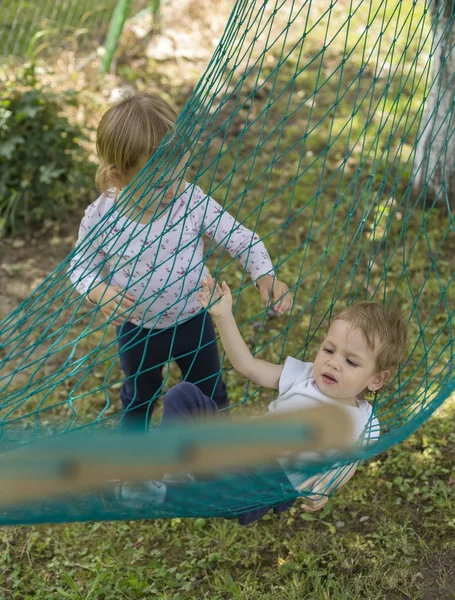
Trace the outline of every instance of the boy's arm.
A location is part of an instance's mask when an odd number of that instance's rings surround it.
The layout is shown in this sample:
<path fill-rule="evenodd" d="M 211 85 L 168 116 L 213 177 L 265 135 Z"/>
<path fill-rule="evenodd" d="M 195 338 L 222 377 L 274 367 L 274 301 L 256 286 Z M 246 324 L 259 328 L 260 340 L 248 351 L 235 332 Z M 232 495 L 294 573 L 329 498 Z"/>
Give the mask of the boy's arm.
<path fill-rule="evenodd" d="M 275 389 L 279 389 L 279 382 L 283 369 L 283 365 L 278 365 L 253 357 L 249 349 L 243 339 L 238 328 L 234 316 L 232 314 L 220 317 L 214 317 L 224 349 L 235 370 L 248 379 L 258 385 L 269 388 Z"/>
<path fill-rule="evenodd" d="M 224 281 L 221 287 L 215 283 L 210 274 L 203 283 L 203 290 L 200 294 L 199 298 L 203 307 L 208 308 L 216 323 L 223 347 L 232 365 L 237 372 L 258 385 L 278 390 L 280 377 L 283 370 L 283 365 L 278 365 L 253 357 L 242 337 L 232 313 L 232 297 L 228 286 Z"/>

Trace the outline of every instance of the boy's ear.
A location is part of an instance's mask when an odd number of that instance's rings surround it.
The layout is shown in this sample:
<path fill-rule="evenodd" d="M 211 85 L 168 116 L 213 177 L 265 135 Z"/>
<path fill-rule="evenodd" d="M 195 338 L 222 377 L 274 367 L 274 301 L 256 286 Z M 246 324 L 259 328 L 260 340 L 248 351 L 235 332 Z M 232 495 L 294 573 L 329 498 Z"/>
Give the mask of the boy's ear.
<path fill-rule="evenodd" d="M 369 383 L 368 388 L 371 392 L 375 392 L 379 390 L 385 383 L 391 374 L 390 370 L 386 370 L 379 372 L 374 375 L 371 382 Z"/>

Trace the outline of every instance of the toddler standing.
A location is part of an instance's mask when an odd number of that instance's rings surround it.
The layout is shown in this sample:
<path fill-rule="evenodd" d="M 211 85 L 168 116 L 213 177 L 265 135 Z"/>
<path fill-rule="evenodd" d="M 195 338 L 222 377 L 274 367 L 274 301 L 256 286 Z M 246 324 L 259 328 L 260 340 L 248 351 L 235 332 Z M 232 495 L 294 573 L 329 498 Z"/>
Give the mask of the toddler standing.
<path fill-rule="evenodd" d="M 96 180 L 102 194 L 86 211 L 81 223 L 75 253 L 70 270 L 71 282 L 90 302 L 98 304 L 109 322 L 117 326 L 120 362 L 125 375 L 121 396 L 123 408 L 122 429 L 146 430 L 153 405 L 162 388 L 162 367 L 171 357 L 176 361 L 185 380 L 193 383 L 221 409 L 229 405 L 226 387 L 220 375 L 220 363 L 211 315 L 199 304 L 198 293 L 208 272 L 204 262 L 202 233 L 208 234 L 222 251 L 226 250 L 248 271 L 266 304 L 271 299 L 275 302 L 274 310 L 281 314 L 290 308 L 292 301 L 286 285 L 276 279 L 270 257 L 258 236 L 243 226 L 197 186 L 184 181 L 185 169 L 184 159 L 170 174 L 165 167 L 152 180 L 141 181 L 133 191 L 127 188 L 155 153 L 166 136 L 172 148 L 177 114 L 164 100 L 154 94 L 140 93 L 124 99 L 104 113 L 97 130 L 97 151 L 100 163 Z"/>

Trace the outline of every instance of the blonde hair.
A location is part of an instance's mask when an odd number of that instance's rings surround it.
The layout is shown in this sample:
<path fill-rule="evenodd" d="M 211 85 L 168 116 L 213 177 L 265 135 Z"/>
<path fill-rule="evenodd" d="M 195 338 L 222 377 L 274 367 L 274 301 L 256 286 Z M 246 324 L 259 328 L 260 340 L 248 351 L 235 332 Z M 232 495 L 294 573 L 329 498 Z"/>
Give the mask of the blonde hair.
<path fill-rule="evenodd" d="M 98 126 L 96 146 L 100 163 L 95 179 L 97 185 L 102 192 L 106 192 L 113 187 L 109 175 L 112 168 L 116 169 L 119 180 L 124 181 L 133 169 L 141 167 L 156 151 L 167 134 L 174 129 L 177 115 L 167 102 L 155 94 L 144 92 L 140 92 L 126 97 L 110 108 L 103 116 Z"/>
<path fill-rule="evenodd" d="M 394 371 L 404 359 L 407 348 L 408 339 L 407 334 L 407 325 L 400 310 L 395 307 L 388 307 L 376 302 L 366 301 L 350 305 L 334 318 L 334 320 L 344 320 L 361 331 L 369 350 L 377 351 L 376 360 L 376 367 L 378 371 L 390 370 Z"/>

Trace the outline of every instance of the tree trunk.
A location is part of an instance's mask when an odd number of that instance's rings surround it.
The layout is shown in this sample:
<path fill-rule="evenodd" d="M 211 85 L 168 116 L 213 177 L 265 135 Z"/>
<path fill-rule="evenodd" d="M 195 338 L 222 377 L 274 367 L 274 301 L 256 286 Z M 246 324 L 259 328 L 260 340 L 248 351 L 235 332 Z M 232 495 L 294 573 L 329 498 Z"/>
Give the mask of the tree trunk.
<path fill-rule="evenodd" d="M 421 122 L 412 174 L 413 178 L 412 188 L 414 197 L 420 197 L 426 207 L 430 207 L 434 202 L 455 209 L 455 140 L 454 123 L 455 89 L 455 30 L 454 26 L 455 10 L 455 0 L 432 0 L 430 8 L 434 40 L 433 45 L 433 74 L 424 117 Z"/>

